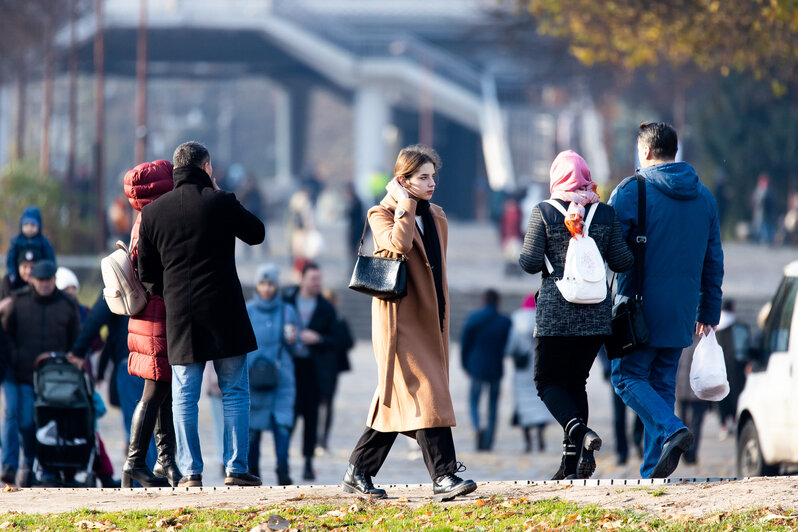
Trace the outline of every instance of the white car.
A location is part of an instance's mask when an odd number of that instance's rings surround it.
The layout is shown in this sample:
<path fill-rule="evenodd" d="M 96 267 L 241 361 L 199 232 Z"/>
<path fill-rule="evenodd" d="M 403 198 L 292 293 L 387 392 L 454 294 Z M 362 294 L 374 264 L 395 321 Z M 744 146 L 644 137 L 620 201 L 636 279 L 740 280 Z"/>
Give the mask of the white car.
<path fill-rule="evenodd" d="M 798 463 L 798 314 L 795 310 L 798 291 L 798 261 L 789 264 L 784 271 L 784 277 L 772 301 L 761 340 L 752 350 L 750 372 L 738 401 L 737 448 L 737 472 L 740 477 L 776 475 L 784 468 Z"/>

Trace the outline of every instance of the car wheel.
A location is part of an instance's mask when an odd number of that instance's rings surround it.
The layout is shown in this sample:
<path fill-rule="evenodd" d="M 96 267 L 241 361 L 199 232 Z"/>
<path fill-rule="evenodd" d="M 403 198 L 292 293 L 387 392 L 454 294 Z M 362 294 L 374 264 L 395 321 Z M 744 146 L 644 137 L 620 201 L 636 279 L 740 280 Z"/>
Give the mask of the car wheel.
<path fill-rule="evenodd" d="M 752 419 L 748 419 L 744 425 L 737 442 L 737 466 L 738 476 L 743 477 L 768 476 L 776 476 L 779 472 L 779 466 L 766 464 L 762 455 L 756 427 Z"/>

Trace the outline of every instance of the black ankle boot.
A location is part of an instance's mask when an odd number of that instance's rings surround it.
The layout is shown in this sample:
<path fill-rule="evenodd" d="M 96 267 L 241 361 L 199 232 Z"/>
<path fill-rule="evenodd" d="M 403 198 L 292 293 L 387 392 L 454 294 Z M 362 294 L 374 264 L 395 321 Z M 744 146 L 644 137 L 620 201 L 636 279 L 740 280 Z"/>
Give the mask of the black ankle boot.
<path fill-rule="evenodd" d="M 175 461 L 176 446 L 171 404 L 171 398 L 167 398 L 161 405 L 158 411 L 158 415 L 154 429 L 154 433 L 158 457 L 157 461 L 153 468 L 153 476 L 161 478 L 165 478 L 172 487 L 177 487 L 182 475 Z"/>
<path fill-rule="evenodd" d="M 563 451 L 560 466 L 556 473 L 552 476 L 552 480 L 566 480 L 578 478 L 577 477 L 578 448 L 565 438 L 563 442 Z"/>
<path fill-rule="evenodd" d="M 566 427 L 570 441 L 578 448 L 578 456 L 576 472 L 578 478 L 590 478 L 595 471 L 596 467 L 594 452 L 600 450 L 602 443 L 601 438 L 593 431 L 580 419 L 574 418 Z"/>
<path fill-rule="evenodd" d="M 461 462 L 457 462 L 456 468 L 454 472 L 433 478 L 433 499 L 437 502 L 449 501 L 458 496 L 462 496 L 471 493 L 477 489 L 476 483 L 472 480 L 464 480 L 454 473 L 465 471 L 467 467 Z"/>
<path fill-rule="evenodd" d="M 134 480 L 144 487 L 168 487 L 168 482 L 153 475 L 146 464 L 145 459 L 158 415 L 158 408 L 155 404 L 139 401 L 134 411 L 131 424 L 129 449 L 127 459 L 122 469 L 121 484 L 123 488 L 132 488 Z"/>
<path fill-rule="evenodd" d="M 289 475 L 289 468 L 287 463 L 283 464 L 278 464 L 276 469 L 277 479 L 278 485 L 284 486 L 293 484 L 292 480 Z"/>
<path fill-rule="evenodd" d="M 315 480 L 315 473 L 313 469 L 312 461 L 312 457 L 305 457 L 305 463 L 303 475 L 303 479 L 312 481 Z"/>
<path fill-rule="evenodd" d="M 342 483 L 343 490 L 348 493 L 354 493 L 361 497 L 366 498 L 382 499 L 387 496 L 385 490 L 374 487 L 370 476 L 350 463 L 344 477 Z"/>

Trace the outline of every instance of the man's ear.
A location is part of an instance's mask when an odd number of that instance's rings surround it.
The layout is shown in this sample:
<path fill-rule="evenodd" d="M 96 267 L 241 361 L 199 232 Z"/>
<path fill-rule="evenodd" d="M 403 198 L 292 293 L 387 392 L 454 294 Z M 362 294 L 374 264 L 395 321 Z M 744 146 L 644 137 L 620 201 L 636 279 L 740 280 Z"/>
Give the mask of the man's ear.
<path fill-rule="evenodd" d="M 644 160 L 648 160 L 652 157 L 650 157 L 651 153 L 651 148 L 648 146 L 644 146 L 643 149 L 643 156 Z"/>

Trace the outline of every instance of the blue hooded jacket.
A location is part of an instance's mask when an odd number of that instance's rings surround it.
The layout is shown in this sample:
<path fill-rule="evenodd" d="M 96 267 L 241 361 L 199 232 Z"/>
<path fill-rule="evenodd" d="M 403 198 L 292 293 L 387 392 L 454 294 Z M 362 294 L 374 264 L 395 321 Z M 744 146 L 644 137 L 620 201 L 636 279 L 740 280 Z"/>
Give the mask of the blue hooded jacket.
<path fill-rule="evenodd" d="M 695 322 L 715 325 L 719 322 L 722 295 L 723 259 L 716 203 L 711 193 L 700 181 L 693 167 L 683 161 L 661 164 L 639 170 L 646 182 L 646 228 L 647 242 L 645 250 L 643 294 L 643 310 L 651 337 L 650 346 L 683 348 L 691 345 Z M 609 202 L 615 209 L 626 239 L 632 249 L 637 226 L 638 210 L 638 190 L 634 176 L 625 180 L 613 191 Z M 618 276 L 618 294 L 633 296 L 636 285 L 634 268 Z"/>
<path fill-rule="evenodd" d="M 55 253 L 49 241 L 42 233 L 42 218 L 40 210 L 34 206 L 29 206 L 23 212 L 20 219 L 20 233 L 12 239 L 7 257 L 7 271 L 12 285 L 18 284 L 18 262 L 27 250 L 33 251 L 32 255 L 36 261 L 46 259 L 56 262 Z M 38 225 L 39 229 L 38 233 L 32 237 L 26 237 L 22 232 L 22 225 L 26 222 L 34 222 Z"/>

